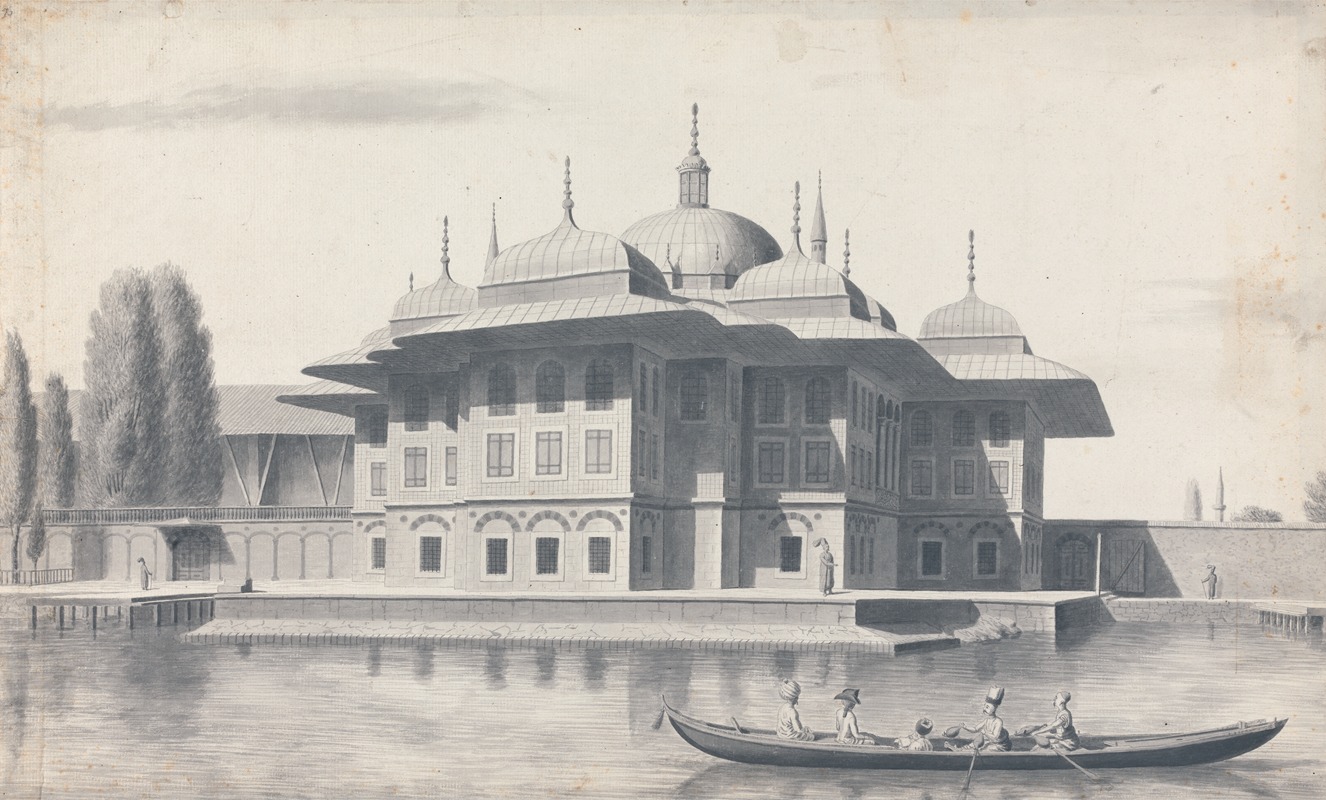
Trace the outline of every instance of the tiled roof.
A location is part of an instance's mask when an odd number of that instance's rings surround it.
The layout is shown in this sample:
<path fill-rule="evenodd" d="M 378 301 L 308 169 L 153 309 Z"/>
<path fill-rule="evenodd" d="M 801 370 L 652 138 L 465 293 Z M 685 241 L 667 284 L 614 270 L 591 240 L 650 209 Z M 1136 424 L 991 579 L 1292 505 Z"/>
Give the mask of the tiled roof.
<path fill-rule="evenodd" d="M 712 208 L 684 206 L 654 214 L 631 225 L 621 236 L 621 240 L 635 247 L 663 271 L 690 275 L 703 274 L 737 276 L 758 265 L 777 260 L 783 255 L 780 247 L 771 235 L 755 222 L 734 213 Z M 683 285 L 683 292 L 689 294 L 688 287 Z"/>
<path fill-rule="evenodd" d="M 277 434 L 320 435 L 344 435 L 353 433 L 353 421 L 332 413 L 287 405 L 276 400 L 280 396 L 310 391 L 331 392 L 333 387 L 319 388 L 319 384 L 305 385 L 218 385 L 218 422 L 222 435 Z M 73 431 L 75 440 L 81 439 L 82 406 L 83 390 L 70 391 L 70 407 L 73 418 Z M 340 390 L 348 392 L 365 391 L 341 385 Z"/>
<path fill-rule="evenodd" d="M 329 380 L 321 380 L 310 384 L 291 387 L 276 398 L 278 402 L 323 412 L 349 416 L 353 415 L 355 405 L 376 399 L 386 402 L 380 394 L 370 390 Z M 351 420 L 349 424 L 352 432 L 353 424 Z"/>
<path fill-rule="evenodd" d="M 1091 380 L 1086 375 L 1056 362 L 1028 354 L 957 354 L 941 356 L 937 358 L 950 373 L 960 380 Z"/>

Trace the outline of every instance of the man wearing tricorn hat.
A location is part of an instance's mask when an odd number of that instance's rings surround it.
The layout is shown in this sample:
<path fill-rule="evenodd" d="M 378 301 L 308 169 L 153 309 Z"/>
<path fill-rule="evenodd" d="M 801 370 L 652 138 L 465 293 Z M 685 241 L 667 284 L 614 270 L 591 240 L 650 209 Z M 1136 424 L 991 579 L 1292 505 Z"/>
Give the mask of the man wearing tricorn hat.
<path fill-rule="evenodd" d="M 1010 736 L 997 713 L 1004 696 L 1004 689 L 1000 687 L 993 687 L 987 693 L 982 709 L 983 719 L 973 726 L 964 725 L 948 729 L 945 735 L 956 736 L 959 731 L 967 731 L 975 734 L 971 742 L 962 749 L 950 742 L 946 746 L 950 749 L 1008 751 L 1011 746 Z"/>
<path fill-rule="evenodd" d="M 872 745 L 876 743 L 873 737 L 860 731 L 854 709 L 860 702 L 858 688 L 847 688 L 834 697 L 839 706 L 835 718 L 835 725 L 837 732 L 836 739 L 838 743 L 856 745 Z"/>

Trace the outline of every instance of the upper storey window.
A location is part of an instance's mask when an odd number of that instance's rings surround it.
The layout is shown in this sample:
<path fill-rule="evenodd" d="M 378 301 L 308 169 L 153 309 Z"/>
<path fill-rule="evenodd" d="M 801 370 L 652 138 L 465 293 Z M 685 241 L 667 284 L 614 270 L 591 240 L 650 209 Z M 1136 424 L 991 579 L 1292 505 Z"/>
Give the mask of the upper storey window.
<path fill-rule="evenodd" d="M 972 412 L 965 410 L 958 410 L 953 416 L 952 445 L 959 447 L 969 447 L 975 445 L 975 418 Z"/>
<path fill-rule="evenodd" d="M 364 410 L 363 419 L 364 437 L 370 447 L 375 448 L 381 448 L 386 446 L 388 433 L 388 416 L 386 407 L 380 406 L 371 406 Z"/>
<path fill-rule="evenodd" d="M 854 380 L 850 385 L 850 409 L 851 427 L 859 427 L 859 396 L 857 384 Z"/>
<path fill-rule="evenodd" d="M 683 375 L 680 386 L 680 418 L 684 421 L 702 421 L 706 419 L 708 394 L 706 375 L 690 372 Z"/>
<path fill-rule="evenodd" d="M 509 416 L 515 414 L 516 390 L 516 378 L 514 369 L 508 365 L 495 365 L 489 372 L 488 379 L 488 416 Z"/>
<path fill-rule="evenodd" d="M 819 425 L 828 424 L 830 420 L 830 412 L 831 392 L 829 380 L 823 378 L 814 378 L 808 382 L 806 387 L 805 410 L 805 424 Z"/>
<path fill-rule="evenodd" d="M 404 391 L 404 427 L 406 431 L 411 432 L 428 430 L 430 411 L 429 391 L 423 387 L 412 387 Z"/>
<path fill-rule="evenodd" d="M 918 410 L 911 416 L 910 443 L 911 447 L 930 447 L 933 442 L 934 427 L 932 418 L 929 412 L 922 410 Z"/>
<path fill-rule="evenodd" d="M 590 363 L 586 372 L 585 385 L 585 404 L 586 410 L 591 411 L 612 410 L 613 406 L 614 392 L 614 375 L 612 365 L 605 361 L 598 360 Z"/>
<path fill-rule="evenodd" d="M 560 413 L 564 411 L 565 403 L 565 370 L 559 362 L 553 361 L 545 361 L 536 369 L 536 413 Z"/>
<path fill-rule="evenodd" d="M 997 411 L 991 414 L 989 420 L 989 434 L 992 447 L 1002 448 L 1009 446 L 1010 434 L 1010 419 L 1008 413 Z"/>
<path fill-rule="evenodd" d="M 660 412 L 660 373 L 658 367 L 652 368 L 652 384 L 651 411 L 653 416 L 658 417 Z"/>
<path fill-rule="evenodd" d="M 642 412 L 647 409 L 648 397 L 648 367 L 641 363 L 639 371 L 639 385 L 638 406 Z"/>
<path fill-rule="evenodd" d="M 782 380 L 775 377 L 766 377 L 760 384 L 758 423 L 763 424 L 783 424 L 785 420 L 785 388 Z"/>

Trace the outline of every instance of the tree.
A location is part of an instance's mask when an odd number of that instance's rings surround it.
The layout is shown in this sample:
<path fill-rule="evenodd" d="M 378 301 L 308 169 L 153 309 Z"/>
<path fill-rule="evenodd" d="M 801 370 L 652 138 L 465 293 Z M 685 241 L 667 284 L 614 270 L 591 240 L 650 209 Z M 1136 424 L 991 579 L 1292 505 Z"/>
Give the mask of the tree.
<path fill-rule="evenodd" d="M 182 269 L 172 264 L 162 264 L 151 273 L 154 312 L 161 340 L 161 375 L 164 392 L 163 422 L 165 475 L 164 494 L 166 503 L 185 505 L 212 505 L 219 499 L 223 479 L 220 430 L 217 420 L 218 396 L 214 380 L 210 331 L 201 323 L 202 313 L 200 300 L 189 285 Z"/>
<path fill-rule="evenodd" d="M 1326 471 L 1319 471 L 1316 475 L 1314 480 L 1304 485 L 1307 498 L 1304 502 L 1303 506 L 1307 519 L 1312 522 L 1321 523 L 1326 523 Z"/>
<path fill-rule="evenodd" d="M 91 332 L 86 347 L 85 374 L 88 387 L 83 396 L 80 462 L 85 497 L 94 507 L 119 507 L 153 505 L 161 502 L 164 476 L 162 423 L 163 397 L 160 370 L 160 341 L 153 313 L 151 283 L 141 269 L 119 270 L 101 286 L 99 307 L 91 314 Z"/>
<path fill-rule="evenodd" d="M 67 508 L 73 505 L 76 473 L 75 448 L 72 429 L 73 421 L 69 405 L 69 394 L 61 375 L 53 373 L 46 380 L 39 418 L 39 496 L 44 505 L 57 508 Z"/>
<path fill-rule="evenodd" d="M 1184 520 L 1191 521 L 1202 521 L 1202 496 L 1198 482 L 1194 479 L 1190 479 L 1187 484 L 1186 491 L 1184 511 Z"/>
<path fill-rule="evenodd" d="M 21 339 L 17 332 L 11 331 L 6 334 L 6 355 L 3 370 L 3 382 L 0 386 L 0 523 L 9 526 L 13 531 L 12 552 L 12 570 L 20 570 L 20 537 L 22 525 L 27 521 L 36 492 L 37 474 L 37 428 L 36 411 L 32 401 L 28 363 Z"/>
<path fill-rule="evenodd" d="M 1232 517 L 1232 521 L 1255 522 L 1283 522 L 1283 516 L 1280 512 L 1254 505 L 1246 506 Z"/>
<path fill-rule="evenodd" d="M 33 563 L 33 570 L 38 569 L 38 561 L 45 551 L 47 542 L 46 529 L 44 519 L 44 512 L 41 500 L 37 500 L 31 516 L 31 523 L 29 529 L 29 536 L 26 551 L 27 556 Z"/>

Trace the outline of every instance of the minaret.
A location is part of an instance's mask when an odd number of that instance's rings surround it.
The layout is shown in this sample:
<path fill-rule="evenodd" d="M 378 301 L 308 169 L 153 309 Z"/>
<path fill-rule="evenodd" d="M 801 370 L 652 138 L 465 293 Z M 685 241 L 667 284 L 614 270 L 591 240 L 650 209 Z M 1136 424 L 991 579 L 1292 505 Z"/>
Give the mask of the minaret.
<path fill-rule="evenodd" d="M 843 252 L 843 273 L 844 277 L 850 277 L 850 229 L 845 229 L 844 240 L 845 248 Z"/>
<path fill-rule="evenodd" d="M 968 294 L 975 295 L 974 285 L 975 281 L 974 266 L 974 230 L 969 230 L 968 274 L 967 279 L 969 283 Z"/>
<path fill-rule="evenodd" d="M 801 228 L 799 222 L 801 205 L 799 201 L 800 187 L 798 180 L 794 185 L 794 223 L 791 229 L 793 236 L 793 245 L 798 252 L 802 252 L 801 247 L 800 238 Z"/>
<path fill-rule="evenodd" d="M 698 150 L 698 104 L 692 104 L 691 146 L 688 154 L 677 168 L 679 175 L 679 207 L 693 207 L 704 208 L 708 207 L 708 178 L 710 169 Z"/>
<path fill-rule="evenodd" d="M 1216 505 L 1212 507 L 1218 512 L 1218 518 L 1220 522 L 1224 522 L 1224 514 L 1226 510 L 1224 499 L 1223 468 L 1219 468 L 1216 499 Z"/>
<path fill-rule="evenodd" d="M 492 207 L 492 219 L 490 237 L 486 265 L 490 264 L 495 260 L 499 253 L 496 224 L 495 202 Z"/>
<path fill-rule="evenodd" d="M 822 175 L 820 175 L 815 212 L 811 230 L 811 259 L 822 264 L 826 263 L 827 255 L 827 233 L 822 200 Z"/>
<path fill-rule="evenodd" d="M 564 198 L 562 206 L 564 210 L 564 217 L 563 224 L 568 224 L 572 227 L 577 227 L 574 221 L 572 211 L 574 206 L 574 202 L 572 198 L 570 166 L 570 159 L 568 155 L 565 160 L 564 189 Z"/>

